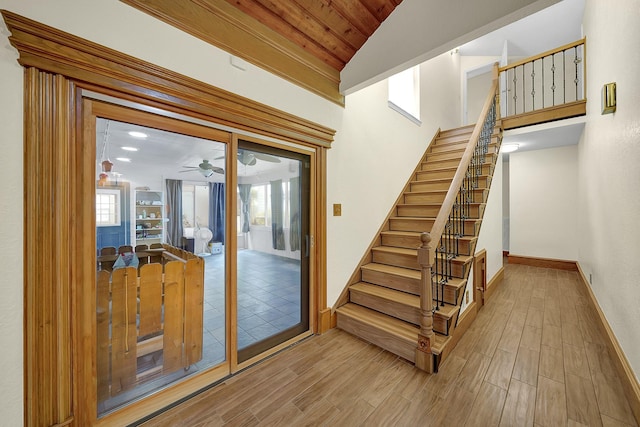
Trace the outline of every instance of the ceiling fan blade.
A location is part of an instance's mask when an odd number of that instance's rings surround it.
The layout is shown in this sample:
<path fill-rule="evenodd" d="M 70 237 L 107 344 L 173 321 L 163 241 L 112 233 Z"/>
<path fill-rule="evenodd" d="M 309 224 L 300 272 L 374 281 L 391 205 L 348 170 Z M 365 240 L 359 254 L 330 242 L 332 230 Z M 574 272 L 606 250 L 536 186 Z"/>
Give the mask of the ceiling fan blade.
<path fill-rule="evenodd" d="M 215 166 L 211 168 L 212 171 L 219 174 L 224 174 L 224 169 L 219 167 L 215 167 Z"/>
<path fill-rule="evenodd" d="M 280 163 L 281 162 L 280 158 L 268 154 L 260 153 L 253 153 L 253 156 L 258 159 L 264 161 L 276 163 Z"/>

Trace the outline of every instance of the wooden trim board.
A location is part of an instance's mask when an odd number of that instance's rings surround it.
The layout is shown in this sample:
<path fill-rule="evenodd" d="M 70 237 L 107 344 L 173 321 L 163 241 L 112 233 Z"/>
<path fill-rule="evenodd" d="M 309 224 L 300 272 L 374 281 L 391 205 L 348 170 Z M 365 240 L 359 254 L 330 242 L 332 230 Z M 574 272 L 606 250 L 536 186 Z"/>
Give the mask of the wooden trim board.
<path fill-rule="evenodd" d="M 576 268 L 582 283 L 589 296 L 589 302 L 599 319 L 599 323 L 606 338 L 606 343 L 620 379 L 629 404 L 636 420 L 640 420 L 640 385 L 634 372 L 604 314 L 600 307 L 587 278 L 586 277 L 578 262 L 576 262 Z"/>
<path fill-rule="evenodd" d="M 485 305 L 491 296 L 497 288 L 497 285 L 503 281 L 504 275 L 505 270 L 503 265 L 487 284 L 484 297 L 485 299 Z"/>
<path fill-rule="evenodd" d="M 513 264 L 518 264 L 544 268 L 551 268 L 572 271 L 577 271 L 576 261 L 563 260 L 544 258 L 524 256 L 509 254 L 508 257 L 508 263 Z"/>
<path fill-rule="evenodd" d="M 257 20 L 247 15 L 223 0 L 177 2 L 173 0 L 120 0 L 133 7 L 208 43 L 226 51 L 329 100 L 344 107 L 344 96 L 339 92 L 340 72 L 332 65 L 322 61 Z"/>

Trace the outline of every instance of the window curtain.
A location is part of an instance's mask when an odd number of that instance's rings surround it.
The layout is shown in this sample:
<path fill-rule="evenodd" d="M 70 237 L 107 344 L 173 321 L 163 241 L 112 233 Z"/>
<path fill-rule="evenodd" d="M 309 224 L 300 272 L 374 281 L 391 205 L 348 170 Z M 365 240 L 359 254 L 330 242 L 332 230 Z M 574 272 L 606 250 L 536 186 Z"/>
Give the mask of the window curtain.
<path fill-rule="evenodd" d="M 290 201 L 289 205 L 290 209 L 290 234 L 289 238 L 291 251 L 295 251 L 300 250 L 300 234 L 301 230 L 300 219 L 300 190 L 299 177 L 290 178 Z"/>
<path fill-rule="evenodd" d="M 180 180 L 166 179 L 166 208 L 168 221 L 166 230 L 167 230 L 166 240 L 168 244 L 177 247 L 182 247 L 183 228 L 182 215 L 182 181 Z"/>
<path fill-rule="evenodd" d="M 270 181 L 271 187 L 271 197 L 272 241 L 272 248 L 278 250 L 285 250 L 285 242 L 283 226 L 284 224 L 283 199 L 282 180 Z"/>
<path fill-rule="evenodd" d="M 249 215 L 250 211 L 250 198 L 251 184 L 238 184 L 239 194 L 241 199 L 242 205 L 242 232 L 246 233 L 250 231 L 250 219 Z"/>
<path fill-rule="evenodd" d="M 221 242 L 224 246 L 225 230 L 225 183 L 209 183 L 209 227 L 212 228 L 213 234 L 212 242 Z"/>

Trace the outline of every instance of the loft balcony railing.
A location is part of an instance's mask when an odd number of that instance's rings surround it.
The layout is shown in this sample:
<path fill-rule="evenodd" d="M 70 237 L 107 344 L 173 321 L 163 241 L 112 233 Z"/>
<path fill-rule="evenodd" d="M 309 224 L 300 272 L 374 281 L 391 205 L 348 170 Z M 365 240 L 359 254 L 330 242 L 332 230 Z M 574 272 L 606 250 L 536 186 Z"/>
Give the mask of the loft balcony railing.
<path fill-rule="evenodd" d="M 499 68 L 499 75 L 503 128 L 508 129 L 578 116 L 586 114 L 586 77 L 585 68 L 586 40 L 582 39 L 552 50 Z"/>

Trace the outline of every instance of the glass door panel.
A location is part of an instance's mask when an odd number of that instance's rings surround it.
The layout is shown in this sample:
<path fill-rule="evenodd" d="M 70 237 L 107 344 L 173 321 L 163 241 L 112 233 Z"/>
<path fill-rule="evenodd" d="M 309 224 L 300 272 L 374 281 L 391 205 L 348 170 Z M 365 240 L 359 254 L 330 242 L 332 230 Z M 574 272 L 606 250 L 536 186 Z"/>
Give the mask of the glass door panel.
<path fill-rule="evenodd" d="M 106 118 L 96 118 L 96 330 L 97 412 L 99 417 L 227 361 L 225 256 L 225 188 L 227 177 L 224 171 L 226 143 L 131 124 Z"/>
<path fill-rule="evenodd" d="M 309 159 L 308 155 L 261 145 L 245 141 L 238 141 L 238 193 L 240 214 L 238 232 L 237 271 L 237 334 L 238 362 L 245 361 L 308 330 L 309 326 L 309 208 L 310 192 Z"/>

